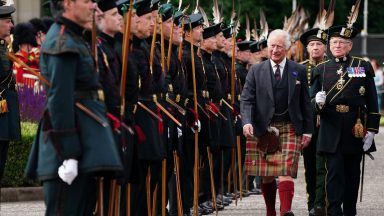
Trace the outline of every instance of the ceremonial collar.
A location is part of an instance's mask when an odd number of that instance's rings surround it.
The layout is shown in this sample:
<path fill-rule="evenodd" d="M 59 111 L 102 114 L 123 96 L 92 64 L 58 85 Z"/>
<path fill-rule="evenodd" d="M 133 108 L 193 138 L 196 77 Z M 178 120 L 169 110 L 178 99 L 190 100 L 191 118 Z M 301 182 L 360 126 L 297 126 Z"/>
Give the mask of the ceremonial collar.
<path fill-rule="evenodd" d="M 343 57 L 338 58 L 334 57 L 334 61 L 338 63 L 340 63 L 347 62 L 349 58 L 348 55 Z"/>
<path fill-rule="evenodd" d="M 65 25 L 68 28 L 73 32 L 79 36 L 83 36 L 85 29 L 76 23 L 71 20 L 66 18 L 62 16 L 58 18 L 58 23 L 61 24 Z"/>
<path fill-rule="evenodd" d="M 115 40 L 115 38 L 110 36 L 110 35 L 103 33 L 105 32 L 100 32 L 99 35 L 100 38 L 106 41 L 109 45 L 114 46 Z"/>

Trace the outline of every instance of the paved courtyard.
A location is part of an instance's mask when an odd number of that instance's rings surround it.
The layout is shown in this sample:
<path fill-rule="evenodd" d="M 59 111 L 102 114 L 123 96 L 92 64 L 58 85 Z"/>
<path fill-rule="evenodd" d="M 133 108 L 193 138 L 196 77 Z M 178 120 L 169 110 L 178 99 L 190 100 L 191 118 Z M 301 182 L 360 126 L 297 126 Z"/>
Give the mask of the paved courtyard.
<path fill-rule="evenodd" d="M 378 151 L 374 154 L 375 160 L 373 161 L 367 157 L 366 160 L 366 165 L 364 185 L 364 194 L 362 203 L 358 202 L 358 216 L 384 216 L 384 132 L 383 134 L 384 128 L 381 128 L 381 133 L 376 136 L 376 144 Z M 233 203 L 224 210 L 219 212 L 219 215 L 234 216 L 251 216 L 265 215 L 265 211 L 264 202 L 262 196 L 258 195 L 245 198 L 241 201 L 239 201 L 237 206 Z M 0 203 L 0 216 L 40 216 L 44 215 L 44 204 L 41 200 L 36 202 L 20 202 Z M 295 195 L 292 208 L 296 216 L 303 216 L 307 215 L 305 186 L 302 160 L 301 160 L 298 177 L 295 182 Z M 279 203 L 278 197 L 276 206 L 278 210 Z"/>

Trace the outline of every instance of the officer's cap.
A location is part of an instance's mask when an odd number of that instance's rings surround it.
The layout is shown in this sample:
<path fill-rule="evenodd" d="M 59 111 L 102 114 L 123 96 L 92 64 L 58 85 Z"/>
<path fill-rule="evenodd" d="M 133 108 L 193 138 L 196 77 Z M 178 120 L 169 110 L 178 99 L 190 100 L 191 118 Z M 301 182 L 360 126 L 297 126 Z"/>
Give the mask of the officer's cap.
<path fill-rule="evenodd" d="M 11 14 L 15 12 L 15 8 L 11 6 L 0 6 L 0 19 L 7 19 L 11 18 Z M 0 5 L 3 5 L 3 3 L 0 3 Z"/>
<path fill-rule="evenodd" d="M 236 44 L 240 51 L 245 51 L 250 49 L 250 43 L 251 45 L 252 41 L 242 41 L 240 42 L 239 42 Z"/>
<path fill-rule="evenodd" d="M 152 11 L 160 9 L 159 8 L 160 4 L 160 0 L 151 0 L 151 6 L 150 6 Z"/>
<path fill-rule="evenodd" d="M 258 49 L 261 50 L 262 50 L 267 47 L 267 39 L 261 39 L 263 40 L 259 40 L 258 43 Z"/>
<path fill-rule="evenodd" d="M 319 41 L 325 44 L 327 43 L 328 35 L 326 32 L 326 29 L 325 31 L 318 28 L 314 28 L 307 31 L 300 36 L 300 40 L 303 45 L 307 45 L 310 41 Z"/>
<path fill-rule="evenodd" d="M 187 30 L 191 30 L 190 27 L 191 24 L 192 29 L 200 25 L 203 25 L 203 16 L 199 13 L 196 14 L 192 14 L 187 17 L 184 22 L 184 29 Z M 182 22 L 180 19 L 180 23 Z"/>
<path fill-rule="evenodd" d="M 204 28 L 203 37 L 203 39 L 205 39 L 215 36 L 221 32 L 221 23 L 220 23 Z"/>
<path fill-rule="evenodd" d="M 253 53 L 261 51 L 260 47 L 259 49 L 259 44 L 258 43 L 260 42 L 257 41 L 253 41 L 255 42 L 252 42 L 249 46 L 251 53 Z"/>
<path fill-rule="evenodd" d="M 228 39 L 228 38 L 232 37 L 232 27 L 230 26 L 228 27 L 227 27 L 223 29 L 222 28 L 223 35 L 224 37 Z"/>
<path fill-rule="evenodd" d="M 160 16 L 161 14 L 162 20 L 163 21 L 165 21 L 171 18 L 172 17 L 174 13 L 174 9 L 173 5 L 168 3 L 169 4 L 164 4 L 160 6 L 159 11 Z"/>
<path fill-rule="evenodd" d="M 176 11 L 174 15 L 174 24 L 179 25 L 181 24 L 181 19 L 183 16 L 183 12 L 181 11 Z"/>
<path fill-rule="evenodd" d="M 112 10 L 110 9 L 116 8 L 117 5 L 116 4 L 115 0 L 100 0 L 97 4 L 101 11 L 106 12 L 104 11 Z"/>
<path fill-rule="evenodd" d="M 152 5 L 151 0 L 136 0 L 133 5 L 134 10 L 136 11 L 136 15 L 139 16 L 145 15 L 146 14 L 152 12 Z M 123 14 L 123 13 L 128 11 L 128 9 L 130 1 L 128 0 L 118 0 L 116 3 L 120 13 Z"/>
<path fill-rule="evenodd" d="M 329 33 L 330 37 L 340 37 L 346 39 L 353 39 L 360 31 L 360 30 L 353 26 L 351 27 L 346 26 L 348 25 L 341 25 L 337 26 L 334 26 L 329 29 Z"/>

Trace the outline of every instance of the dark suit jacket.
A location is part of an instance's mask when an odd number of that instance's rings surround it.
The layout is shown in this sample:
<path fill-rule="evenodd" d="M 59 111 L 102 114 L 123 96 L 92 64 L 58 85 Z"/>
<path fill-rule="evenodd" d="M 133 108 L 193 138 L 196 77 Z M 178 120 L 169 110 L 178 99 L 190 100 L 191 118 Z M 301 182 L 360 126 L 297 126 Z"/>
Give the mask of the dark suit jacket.
<path fill-rule="evenodd" d="M 272 78 L 271 74 L 273 73 L 269 59 L 251 67 L 248 73 L 241 97 L 241 113 L 243 125 L 248 124 L 252 124 L 254 129 L 254 135 L 259 136 L 263 135 L 271 121 L 275 111 L 275 107 L 272 83 Z M 312 115 L 312 110 L 308 90 L 305 67 L 287 59 L 286 64 L 287 69 L 283 71 L 288 73 L 288 110 L 290 118 L 298 135 L 304 134 L 311 134 L 313 130 Z"/>

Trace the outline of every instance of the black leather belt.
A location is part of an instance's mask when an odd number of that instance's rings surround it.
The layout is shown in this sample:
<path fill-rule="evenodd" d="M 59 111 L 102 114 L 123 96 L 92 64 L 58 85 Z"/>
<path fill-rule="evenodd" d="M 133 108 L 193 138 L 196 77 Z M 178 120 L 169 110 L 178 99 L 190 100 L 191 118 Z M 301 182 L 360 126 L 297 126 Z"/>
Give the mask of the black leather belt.
<path fill-rule="evenodd" d="M 75 99 L 79 100 L 80 99 L 89 99 L 103 101 L 105 100 L 104 95 L 104 94 L 103 90 L 90 90 L 88 91 L 75 91 Z"/>

